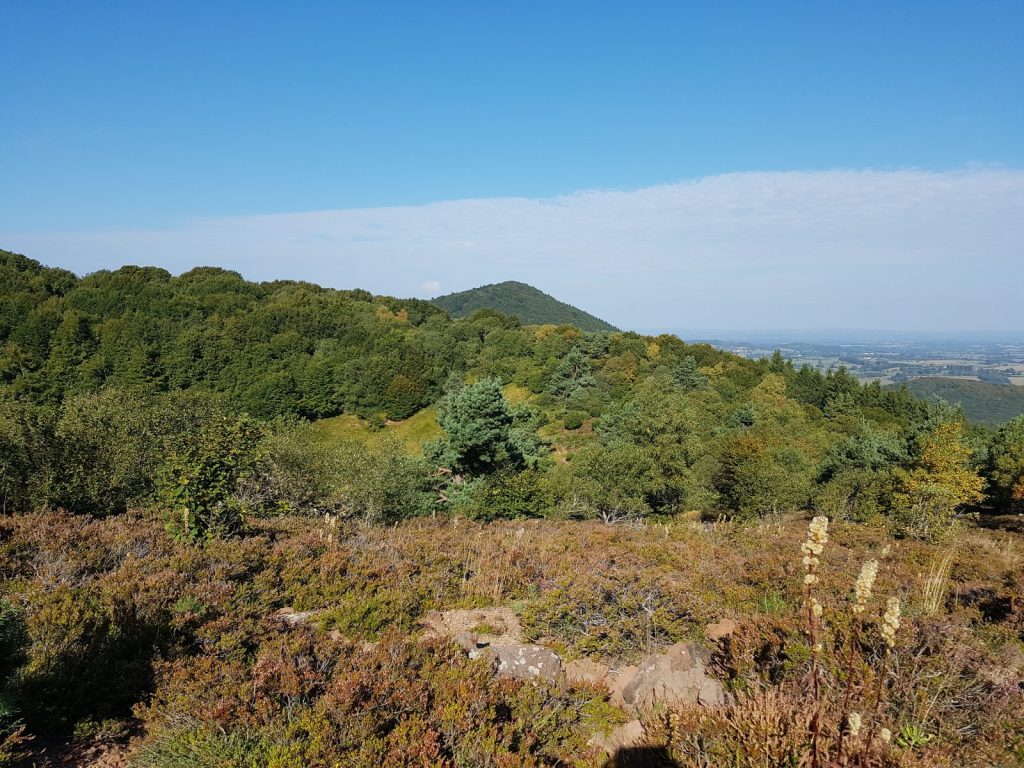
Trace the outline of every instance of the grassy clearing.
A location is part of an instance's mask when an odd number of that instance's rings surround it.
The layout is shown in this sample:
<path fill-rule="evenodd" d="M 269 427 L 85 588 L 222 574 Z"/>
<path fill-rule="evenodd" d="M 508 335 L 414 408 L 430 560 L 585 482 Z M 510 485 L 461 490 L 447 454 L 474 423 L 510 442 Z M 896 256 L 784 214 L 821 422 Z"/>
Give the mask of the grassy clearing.
<path fill-rule="evenodd" d="M 347 414 L 314 422 L 326 438 L 336 440 L 346 439 L 364 441 L 371 448 L 377 446 L 387 437 L 395 438 L 403 444 L 410 455 L 419 455 L 422 451 L 422 442 L 439 438 L 443 434 L 437 422 L 436 408 L 430 407 L 418 412 L 406 420 L 398 422 L 390 422 L 381 429 L 372 429 L 366 421 L 354 415 Z"/>
<path fill-rule="evenodd" d="M 512 406 L 528 402 L 533 395 L 528 388 L 515 384 L 508 384 L 502 388 L 504 396 Z"/>
<path fill-rule="evenodd" d="M 386 437 L 394 438 L 401 442 L 409 455 L 421 455 L 423 442 L 440 438 L 443 433 L 437 421 L 437 408 L 432 406 L 421 410 L 406 420 L 388 422 L 382 429 L 373 429 L 366 420 L 351 414 L 346 414 L 316 421 L 315 425 L 327 439 L 340 440 L 344 439 L 361 441 L 371 448 L 378 446 Z M 503 393 L 512 406 L 527 402 L 533 396 L 527 388 L 514 384 L 503 386 Z"/>

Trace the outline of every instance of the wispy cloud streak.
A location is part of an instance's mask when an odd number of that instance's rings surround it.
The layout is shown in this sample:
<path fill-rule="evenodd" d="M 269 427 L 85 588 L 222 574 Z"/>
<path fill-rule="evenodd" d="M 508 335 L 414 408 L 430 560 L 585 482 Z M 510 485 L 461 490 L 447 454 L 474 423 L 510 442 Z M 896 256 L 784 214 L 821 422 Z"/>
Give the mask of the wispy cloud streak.
<path fill-rule="evenodd" d="M 454 290 L 506 279 L 525 280 L 627 328 L 791 328 L 1024 329 L 1024 171 L 998 168 L 970 168 L 944 172 L 855 170 L 737 173 L 633 190 L 591 190 L 548 199 L 508 198 L 458 200 L 419 206 L 334 210 L 197 220 L 179 228 L 164 230 L 0 234 L 0 243 L 45 262 L 84 272 L 131 263 L 160 265 L 177 272 L 202 263 L 236 269 L 252 279 L 295 278 L 337 287 L 364 287 L 379 293 L 425 296 L 436 284 Z"/>

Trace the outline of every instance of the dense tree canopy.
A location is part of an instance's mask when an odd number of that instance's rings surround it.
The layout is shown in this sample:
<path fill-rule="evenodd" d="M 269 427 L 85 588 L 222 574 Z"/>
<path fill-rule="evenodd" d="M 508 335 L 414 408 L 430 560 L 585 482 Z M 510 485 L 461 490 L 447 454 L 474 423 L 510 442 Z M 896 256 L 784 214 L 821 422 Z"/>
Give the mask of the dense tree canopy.
<path fill-rule="evenodd" d="M 531 325 L 488 308 L 454 320 L 433 304 L 288 281 L 253 283 L 230 271 L 204 266 L 175 277 L 157 268 L 125 267 L 80 278 L 9 252 L 0 256 L 0 503 L 9 511 L 48 505 L 104 515 L 146 502 L 174 506 L 156 483 L 177 460 L 179 478 L 205 466 L 196 446 L 230 447 L 246 417 L 263 426 L 238 452 L 219 497 L 192 496 L 190 504 L 226 510 L 244 495 L 240 510 L 305 509 L 391 518 L 445 506 L 489 517 L 507 514 L 594 515 L 608 519 L 694 510 L 750 517 L 805 505 L 855 519 L 925 507 L 924 493 L 953 513 L 975 502 L 978 473 L 986 473 L 990 501 L 1004 505 L 1020 502 L 1019 425 L 1007 425 L 989 447 L 990 433 L 962 424 L 963 414 L 918 400 L 904 390 L 861 384 L 843 368 L 825 373 L 794 365 L 779 354 L 758 362 L 668 336 L 648 337 L 626 332 L 587 332 L 571 326 Z M 425 458 L 367 453 L 354 445 L 297 447 L 292 421 L 352 413 L 383 429 L 434 404 L 443 438 L 426 447 Z M 944 457 L 937 442 L 950 422 L 961 423 L 955 443 L 968 453 Z M 319 484 L 300 481 L 306 461 L 326 478 Z M 390 466 L 390 480 L 369 468 Z M 504 391 L 510 386 L 518 393 L 512 406 Z M 944 497 L 936 488 L 960 488 Z"/>

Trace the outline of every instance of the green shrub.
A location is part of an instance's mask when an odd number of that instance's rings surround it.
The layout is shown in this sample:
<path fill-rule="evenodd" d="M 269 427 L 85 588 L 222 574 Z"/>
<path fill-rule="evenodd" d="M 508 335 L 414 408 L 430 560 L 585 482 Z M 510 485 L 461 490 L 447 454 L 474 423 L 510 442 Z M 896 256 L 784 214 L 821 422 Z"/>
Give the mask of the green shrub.
<path fill-rule="evenodd" d="M 587 412 L 579 411 L 568 411 L 563 420 L 565 429 L 570 430 L 575 430 L 581 428 L 588 416 Z"/>
<path fill-rule="evenodd" d="M 581 581 L 576 574 L 563 578 L 556 587 L 547 591 L 525 607 L 521 618 L 526 636 L 532 640 L 552 638 L 574 656 L 590 655 L 612 659 L 635 658 L 639 652 L 650 652 L 664 645 L 684 639 L 694 628 L 689 622 L 683 596 L 675 593 L 656 577 L 646 574 L 627 577 L 593 573 Z"/>
<path fill-rule="evenodd" d="M 270 744 L 260 735 L 250 735 L 242 731 L 223 732 L 204 724 L 188 726 L 164 730 L 142 748 L 134 758 L 133 763 L 141 768 L 197 768 L 202 765 L 211 768 L 301 768 L 304 764 L 297 756 L 298 748 L 291 750 Z"/>
<path fill-rule="evenodd" d="M 496 473 L 487 478 L 473 493 L 472 501 L 465 507 L 465 513 L 474 519 L 483 520 L 508 519 L 538 517 L 544 516 L 552 508 L 553 500 L 541 472 L 533 468 L 519 472 L 505 471 Z"/>
<path fill-rule="evenodd" d="M 224 416 L 205 426 L 197 433 L 181 439 L 172 448 L 162 468 L 159 483 L 160 498 L 167 512 L 169 530 L 179 539 L 196 542 L 213 537 L 230 535 L 238 532 L 243 524 L 241 503 L 236 496 L 240 481 L 257 466 L 259 458 L 258 450 L 264 433 L 262 428 L 248 418 L 233 418 Z"/>

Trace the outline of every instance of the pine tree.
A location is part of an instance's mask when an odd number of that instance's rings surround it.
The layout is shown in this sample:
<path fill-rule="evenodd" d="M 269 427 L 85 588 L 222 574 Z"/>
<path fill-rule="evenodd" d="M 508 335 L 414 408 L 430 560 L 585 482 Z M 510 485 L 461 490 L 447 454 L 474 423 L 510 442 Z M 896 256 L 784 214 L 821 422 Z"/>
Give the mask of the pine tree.
<path fill-rule="evenodd" d="M 692 356 L 687 356 L 673 369 L 672 374 L 673 381 L 677 387 L 684 391 L 692 391 L 701 388 L 707 384 L 707 378 L 704 374 L 700 372 L 696 359 Z"/>
<path fill-rule="evenodd" d="M 578 347 L 573 347 L 560 362 L 553 375 L 549 387 L 549 391 L 567 401 L 584 389 L 594 387 L 596 382 L 592 374 L 590 362 Z"/>
<path fill-rule="evenodd" d="M 514 416 L 497 380 L 487 378 L 466 386 L 448 395 L 439 406 L 438 421 L 447 436 L 444 445 L 433 445 L 431 453 L 444 464 L 451 464 L 454 471 L 474 476 L 490 473 L 503 464 L 518 463 L 510 439 Z"/>

